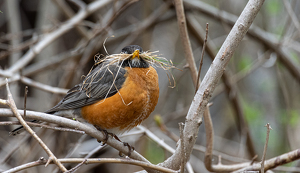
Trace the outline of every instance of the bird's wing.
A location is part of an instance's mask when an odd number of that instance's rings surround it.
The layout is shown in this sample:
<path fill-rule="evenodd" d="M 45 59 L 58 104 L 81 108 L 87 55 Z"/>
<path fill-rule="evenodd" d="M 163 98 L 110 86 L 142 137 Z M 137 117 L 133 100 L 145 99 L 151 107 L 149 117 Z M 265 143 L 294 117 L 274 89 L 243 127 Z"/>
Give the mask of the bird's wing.
<path fill-rule="evenodd" d="M 57 111 L 71 109 L 75 109 L 92 104 L 99 101 L 109 97 L 117 93 L 122 86 L 126 78 L 125 74 L 126 70 L 120 66 L 115 64 L 111 65 L 108 65 L 104 63 L 99 65 L 88 74 L 85 78 L 82 83 L 78 84 L 68 91 L 67 95 L 55 106 L 49 110 L 44 113 L 53 113 Z"/>

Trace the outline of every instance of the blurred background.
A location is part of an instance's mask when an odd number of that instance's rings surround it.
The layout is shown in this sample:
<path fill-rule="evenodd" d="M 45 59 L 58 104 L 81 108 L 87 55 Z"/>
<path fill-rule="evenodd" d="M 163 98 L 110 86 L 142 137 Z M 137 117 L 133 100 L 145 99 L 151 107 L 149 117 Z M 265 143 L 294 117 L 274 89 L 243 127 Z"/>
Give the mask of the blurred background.
<path fill-rule="evenodd" d="M 160 91 L 160 98 L 155 110 L 142 125 L 172 147 L 176 148 L 176 142 L 170 137 L 169 132 L 179 136 L 178 122 L 183 122 L 195 93 L 195 88 L 186 61 L 177 23 L 176 13 L 172 0 L 119 0 L 103 1 L 103 5 L 93 6 L 94 0 L 77 1 L 98 8 L 70 29 L 56 37 L 43 48 L 38 51 L 32 60 L 23 64 L 22 68 L 8 75 L 0 72 L 0 98 L 6 98 L 5 77 L 9 78 L 10 88 L 18 108 L 24 109 L 24 88 L 28 85 L 27 109 L 42 112 L 54 106 L 64 95 L 65 89 L 69 89 L 82 80 L 82 75 L 86 75 L 94 63 L 94 54 L 99 53 L 105 55 L 119 53 L 124 46 L 135 44 L 142 46 L 145 51 L 158 51 L 158 55 L 172 61 L 176 68 L 170 71 L 176 82 L 170 84 L 166 72 L 158 67 Z M 252 26 L 234 54 L 221 80 L 212 97 L 213 106 L 210 107 L 215 132 L 214 151 L 214 164 L 218 161 L 218 155 L 222 155 L 222 163 L 227 164 L 250 160 L 257 154 L 259 161 L 262 156 L 266 135 L 265 124 L 270 123 L 273 130 L 271 131 L 266 159 L 300 148 L 300 121 L 299 117 L 300 109 L 300 42 L 300 2 L 295 0 L 266 0 Z M 76 20 L 80 7 L 73 2 L 61 0 L 0 0 L 0 66 L 1 72 L 19 63 L 27 54 L 30 48 L 48 39 L 47 35 L 53 33 L 62 28 L 67 28 L 66 23 L 71 19 Z M 237 18 L 247 3 L 247 0 L 183 0 L 186 16 L 189 35 L 197 68 L 199 68 L 206 24 L 209 24 L 208 40 L 200 78 L 202 79 Z M 38 128 L 33 128 L 58 158 L 73 157 L 118 158 L 118 151 L 108 146 L 100 148 L 96 140 L 86 135 Z M 39 144 L 26 133 L 13 137 L 7 133 L 18 126 L 0 126 L 0 172 L 22 164 L 38 160 L 40 157 L 49 158 Z M 121 139 L 130 143 L 136 150 L 153 163 L 161 163 L 172 154 L 138 129 L 134 129 Z M 91 164 L 82 166 L 77 172 L 132 172 L 141 170 L 140 167 L 120 164 L 109 163 L 105 164 Z M 204 123 L 200 127 L 196 144 L 190 161 L 195 172 L 207 172 L 202 162 L 204 157 L 205 135 Z M 59 172 L 54 164 L 47 167 L 39 166 L 27 169 L 22 172 Z M 273 171 L 289 171 L 299 172 L 299 160 Z M 1 121 L 15 121 L 15 118 L 0 117 Z M 58 88 L 49 90 L 42 84 Z M 69 170 L 77 164 L 66 164 Z M 21 79 L 18 74 L 25 77 Z"/>

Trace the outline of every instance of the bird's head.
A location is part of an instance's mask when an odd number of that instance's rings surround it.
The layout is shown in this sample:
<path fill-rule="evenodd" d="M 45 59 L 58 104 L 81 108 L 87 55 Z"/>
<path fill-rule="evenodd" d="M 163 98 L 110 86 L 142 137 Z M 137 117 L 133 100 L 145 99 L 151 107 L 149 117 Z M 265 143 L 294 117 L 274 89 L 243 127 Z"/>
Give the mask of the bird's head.
<path fill-rule="evenodd" d="M 143 49 L 140 46 L 136 45 L 130 45 L 125 47 L 124 47 L 121 52 L 121 53 L 126 54 L 132 54 L 132 56 L 131 56 L 123 62 L 122 66 L 126 67 L 126 66 L 134 68 L 147 68 L 149 67 L 149 63 L 143 59 L 143 58 L 139 55 L 143 53 Z"/>

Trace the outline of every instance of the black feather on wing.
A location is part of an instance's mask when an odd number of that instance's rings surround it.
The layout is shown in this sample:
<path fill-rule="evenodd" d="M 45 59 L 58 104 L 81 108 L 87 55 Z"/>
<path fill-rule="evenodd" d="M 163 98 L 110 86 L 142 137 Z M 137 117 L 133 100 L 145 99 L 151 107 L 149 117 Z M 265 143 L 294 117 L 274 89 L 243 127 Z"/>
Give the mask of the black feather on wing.
<path fill-rule="evenodd" d="M 113 64 L 109 65 L 105 63 L 102 63 L 92 70 L 85 78 L 82 83 L 78 84 L 68 91 L 67 95 L 54 107 L 44 113 L 53 113 L 57 111 L 71 109 L 75 109 L 92 104 L 99 101 L 109 97 L 117 93 L 122 86 L 126 78 L 125 76 L 126 70 L 118 65 Z"/>

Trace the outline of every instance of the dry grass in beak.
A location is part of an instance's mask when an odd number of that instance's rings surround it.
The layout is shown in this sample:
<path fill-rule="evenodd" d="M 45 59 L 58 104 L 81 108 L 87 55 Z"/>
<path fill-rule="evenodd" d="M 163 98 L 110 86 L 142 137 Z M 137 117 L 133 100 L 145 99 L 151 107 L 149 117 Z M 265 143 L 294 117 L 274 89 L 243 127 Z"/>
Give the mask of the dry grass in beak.
<path fill-rule="evenodd" d="M 175 81 L 173 76 L 170 71 L 170 69 L 175 68 L 172 63 L 172 61 L 168 61 L 165 57 L 159 57 L 156 53 L 159 51 L 149 52 L 145 52 L 141 53 L 137 50 L 132 54 L 123 54 L 125 53 L 108 55 L 102 58 L 100 54 L 96 54 L 94 58 L 95 62 L 94 66 L 90 71 L 83 82 L 81 89 L 86 90 L 87 97 L 88 96 L 90 96 L 89 91 L 91 87 L 92 81 L 93 83 L 96 77 L 99 81 L 100 80 L 105 76 L 97 76 L 101 70 L 111 72 L 108 67 L 111 65 L 115 65 L 119 67 L 119 70 L 120 70 L 122 64 L 125 60 L 130 59 L 137 57 L 141 58 L 149 63 L 152 67 L 157 68 L 162 68 L 166 73 L 168 77 L 169 81 L 170 87 L 174 88 L 175 86 Z M 92 72 L 93 68 L 98 65 L 102 64 L 103 62 L 103 65 L 96 72 Z M 116 77 L 119 73 L 119 71 L 115 75 Z"/>

